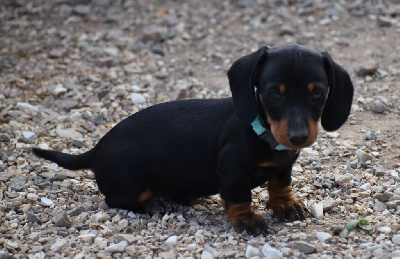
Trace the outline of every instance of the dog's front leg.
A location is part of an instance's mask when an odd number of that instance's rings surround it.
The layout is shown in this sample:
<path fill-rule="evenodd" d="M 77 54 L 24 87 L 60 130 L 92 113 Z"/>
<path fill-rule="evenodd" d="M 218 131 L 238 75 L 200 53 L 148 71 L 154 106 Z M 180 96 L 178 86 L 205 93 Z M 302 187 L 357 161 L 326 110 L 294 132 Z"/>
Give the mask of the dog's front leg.
<path fill-rule="evenodd" d="M 291 181 L 291 168 L 278 175 L 269 180 L 267 184 L 269 194 L 269 198 L 268 205 L 273 211 L 273 215 L 279 219 L 295 220 L 304 219 L 305 215 L 302 202 L 296 198 L 292 190 Z"/>
<path fill-rule="evenodd" d="M 221 196 L 224 202 L 225 207 L 229 220 L 237 232 L 241 233 L 245 231 L 249 234 L 255 235 L 266 234 L 267 227 L 263 219 L 260 215 L 256 214 L 251 207 L 251 191 L 250 184 L 245 181 L 235 180 L 228 183 L 222 183 L 221 190 Z"/>

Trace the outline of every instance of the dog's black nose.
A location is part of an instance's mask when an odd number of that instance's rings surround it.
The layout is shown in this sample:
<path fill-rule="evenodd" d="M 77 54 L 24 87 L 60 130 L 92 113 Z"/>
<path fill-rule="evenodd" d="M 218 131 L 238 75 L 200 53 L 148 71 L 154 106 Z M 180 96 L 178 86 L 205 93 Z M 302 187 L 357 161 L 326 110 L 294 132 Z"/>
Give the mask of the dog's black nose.
<path fill-rule="evenodd" d="M 304 133 L 300 132 L 292 135 L 289 135 L 289 139 L 292 145 L 299 146 L 305 144 L 307 142 L 308 138 L 309 137 L 307 133 Z"/>

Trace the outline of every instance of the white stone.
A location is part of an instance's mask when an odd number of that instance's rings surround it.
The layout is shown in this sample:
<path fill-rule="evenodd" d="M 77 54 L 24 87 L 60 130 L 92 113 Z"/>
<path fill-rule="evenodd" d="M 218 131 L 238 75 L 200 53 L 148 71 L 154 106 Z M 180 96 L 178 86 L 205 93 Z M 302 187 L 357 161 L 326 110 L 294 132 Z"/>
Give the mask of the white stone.
<path fill-rule="evenodd" d="M 371 189 L 371 185 L 368 183 L 366 183 L 364 184 L 359 187 L 361 191 L 366 191 Z"/>
<path fill-rule="evenodd" d="M 67 242 L 67 241 L 63 239 L 59 239 L 49 248 L 54 252 L 58 252 L 63 248 L 66 246 Z"/>
<path fill-rule="evenodd" d="M 337 132 L 328 132 L 326 133 L 327 137 L 334 139 L 332 138 L 337 138 L 341 135 Z"/>
<path fill-rule="evenodd" d="M 315 218 L 320 219 L 324 218 L 323 217 L 323 204 L 321 203 L 317 203 L 313 205 L 312 210 L 312 214 Z"/>
<path fill-rule="evenodd" d="M 26 197 L 27 199 L 31 201 L 35 201 L 39 199 L 39 196 L 36 194 L 32 193 L 28 193 Z"/>
<path fill-rule="evenodd" d="M 120 253 L 125 252 L 127 245 L 128 247 L 128 242 L 124 240 L 116 244 L 111 245 L 106 248 L 105 251 L 111 253 Z"/>
<path fill-rule="evenodd" d="M 379 230 L 380 232 L 386 234 L 390 234 L 392 230 L 391 229 L 390 227 L 384 226 L 385 227 L 381 227 Z"/>
<path fill-rule="evenodd" d="M 67 89 L 63 87 L 64 86 L 60 83 L 58 83 L 53 90 L 53 94 L 56 95 L 63 94 L 67 92 Z"/>
<path fill-rule="evenodd" d="M 92 216 L 92 221 L 97 222 L 106 222 L 106 221 L 111 219 L 112 218 L 108 215 L 104 213 L 100 212 Z"/>
<path fill-rule="evenodd" d="M 37 107 L 30 104 L 28 103 L 20 102 L 18 103 L 17 103 L 16 107 L 20 109 L 21 110 L 25 110 L 38 111 L 39 109 Z"/>
<path fill-rule="evenodd" d="M 213 259 L 213 257 L 211 253 L 207 251 L 203 251 L 203 253 L 201 255 L 201 259 Z"/>
<path fill-rule="evenodd" d="M 180 222 L 185 222 L 185 218 L 181 215 L 178 215 L 177 218 Z"/>
<path fill-rule="evenodd" d="M 44 206 L 49 207 L 53 205 L 54 203 L 53 201 L 45 197 L 42 197 L 41 200 L 41 204 Z"/>
<path fill-rule="evenodd" d="M 49 149 L 49 148 L 48 144 L 44 143 L 40 143 L 39 145 L 38 143 L 38 147 L 41 149 L 45 149 L 45 150 Z"/>
<path fill-rule="evenodd" d="M 30 131 L 23 131 L 21 132 L 24 138 L 27 139 L 28 139 L 35 135 L 35 133 Z"/>
<path fill-rule="evenodd" d="M 400 245 L 400 234 L 396 234 L 398 235 L 394 235 L 392 238 L 392 242 L 396 245 Z"/>
<path fill-rule="evenodd" d="M 283 257 L 282 253 L 268 244 L 267 242 L 262 248 L 262 252 L 263 256 L 267 259 L 279 259 Z"/>
<path fill-rule="evenodd" d="M 259 249 L 256 248 L 250 245 L 248 245 L 246 249 L 246 253 L 245 254 L 246 258 L 256 257 L 257 256 L 261 256 Z"/>
<path fill-rule="evenodd" d="M 131 99 L 132 103 L 137 104 L 147 103 L 146 102 L 146 98 L 142 95 L 138 93 L 132 93 L 131 95 Z"/>
<path fill-rule="evenodd" d="M 320 242 L 324 242 L 328 239 L 332 237 L 332 235 L 326 232 L 316 232 L 316 236 L 317 238 Z"/>
<path fill-rule="evenodd" d="M 176 246 L 178 242 L 178 237 L 176 235 L 172 235 L 174 236 L 170 236 L 166 241 L 165 244 L 169 247 L 171 248 Z"/>

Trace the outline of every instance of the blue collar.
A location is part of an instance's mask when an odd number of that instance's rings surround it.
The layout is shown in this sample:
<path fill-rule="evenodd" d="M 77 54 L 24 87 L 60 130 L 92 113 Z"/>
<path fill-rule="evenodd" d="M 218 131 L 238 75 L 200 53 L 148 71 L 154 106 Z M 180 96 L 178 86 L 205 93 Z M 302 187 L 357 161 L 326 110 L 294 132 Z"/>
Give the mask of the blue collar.
<path fill-rule="evenodd" d="M 264 126 L 265 124 L 259 114 L 258 113 L 255 119 L 251 124 L 252 127 L 254 131 L 261 139 L 269 144 L 271 148 L 276 149 L 274 150 L 280 151 L 293 150 L 289 148 L 278 143 L 273 136 L 271 131 L 266 129 Z M 258 99 L 257 92 L 257 88 L 255 88 L 256 101 Z"/>

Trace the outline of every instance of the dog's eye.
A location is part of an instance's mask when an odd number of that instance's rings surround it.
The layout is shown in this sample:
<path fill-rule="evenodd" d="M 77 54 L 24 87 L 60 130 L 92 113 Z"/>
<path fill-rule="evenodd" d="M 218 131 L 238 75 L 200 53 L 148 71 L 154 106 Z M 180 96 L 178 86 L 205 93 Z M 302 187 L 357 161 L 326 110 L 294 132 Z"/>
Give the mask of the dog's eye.
<path fill-rule="evenodd" d="M 317 100 L 321 99 L 322 95 L 322 92 L 318 91 L 313 91 L 312 94 L 312 98 L 313 100 Z"/>
<path fill-rule="evenodd" d="M 280 97 L 281 97 L 279 93 L 275 92 L 270 92 L 268 95 L 269 98 L 276 101 L 280 99 Z"/>

